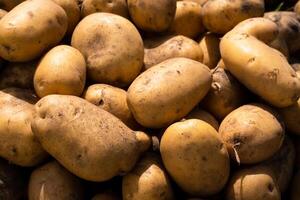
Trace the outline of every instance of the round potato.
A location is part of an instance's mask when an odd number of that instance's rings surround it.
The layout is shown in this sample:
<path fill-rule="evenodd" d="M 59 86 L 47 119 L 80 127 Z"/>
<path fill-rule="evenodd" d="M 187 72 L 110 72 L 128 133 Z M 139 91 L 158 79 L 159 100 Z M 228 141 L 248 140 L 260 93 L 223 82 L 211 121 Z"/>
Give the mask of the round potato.
<path fill-rule="evenodd" d="M 85 60 L 82 54 L 76 49 L 72 47 L 65 45 L 61 45 L 55 47 L 48 52 L 42 59 L 38 65 L 34 75 L 34 87 L 36 92 L 39 97 L 43 97 L 50 94 L 60 94 L 80 96 L 84 89 L 86 77 L 86 65 Z"/>
<path fill-rule="evenodd" d="M 175 16 L 176 8 L 176 0 L 150 0 L 152 1 L 146 0 L 127 0 L 128 7 L 131 19 L 135 24 L 137 27 L 145 31 L 154 32 L 160 32 L 165 31 L 170 27 Z"/>
<path fill-rule="evenodd" d="M 249 105 L 244 105 L 238 108 L 225 117 L 220 126 L 219 132 L 227 146 L 227 148 L 232 158 L 240 163 L 245 164 L 252 164 L 260 162 L 265 160 L 269 158 L 275 154 L 280 148 L 282 144 L 284 137 L 284 129 L 282 124 L 278 121 L 276 117 L 278 117 L 276 113 L 268 107 L 260 104 L 247 104 Z"/>
<path fill-rule="evenodd" d="M 291 185 L 290 200 L 297 200 L 299 199 L 300 191 L 300 171 L 298 170 L 294 177 Z"/>
<path fill-rule="evenodd" d="M 206 111 L 202 109 L 197 106 L 197 107 L 190 112 L 185 118 L 186 119 L 198 119 L 206 122 L 216 129 L 218 132 L 219 127 L 219 123 L 215 118 L 215 117 Z"/>
<path fill-rule="evenodd" d="M 170 181 L 167 174 L 164 170 L 161 163 L 159 158 L 157 155 L 149 153 L 143 157 L 137 164 L 135 168 L 129 173 L 123 177 L 122 186 L 123 200 L 173 200 L 174 197 Z"/>
<path fill-rule="evenodd" d="M 64 10 L 57 4 L 50 0 L 30 0 L 22 3 L 16 7 L 3 17 L 0 22 L 0 56 L 6 60 L 13 62 L 23 62 L 32 60 L 40 56 L 48 49 L 58 44 L 63 37 L 67 29 L 67 16 Z"/>
<path fill-rule="evenodd" d="M 298 101 L 294 104 L 290 106 L 285 108 L 279 109 L 279 111 L 282 117 L 288 131 L 292 133 L 300 136 L 300 99 L 298 99 Z"/>
<path fill-rule="evenodd" d="M 116 14 L 124 17 L 127 18 L 129 17 L 128 9 L 126 0 L 109 0 L 111 1 L 103 0 L 83 0 L 81 8 L 81 13 L 82 17 L 86 17 L 88 15 L 98 12 L 104 12 Z"/>
<path fill-rule="evenodd" d="M 179 35 L 177 36 L 165 37 L 153 38 L 145 41 L 145 48 L 144 65 L 145 69 L 148 69 L 153 66 L 168 59 L 178 57 L 183 57 L 202 62 L 203 58 L 203 53 L 197 42 L 184 36 Z"/>
<path fill-rule="evenodd" d="M 229 176 L 230 166 L 229 157 L 225 146 L 216 130 L 206 122 L 195 119 L 191 119 L 182 122 L 178 122 L 173 124 L 167 128 L 162 137 L 160 147 L 161 156 L 165 167 L 175 182 L 186 192 L 191 195 L 202 196 L 207 196 L 219 193 L 227 182 Z"/>
<path fill-rule="evenodd" d="M 167 126 L 173 122 L 182 118 L 190 112 L 206 94 L 208 92 L 212 80 L 210 71 L 205 65 L 193 60 L 185 58 L 172 58 L 174 59 L 169 59 L 151 68 L 140 75 L 130 86 L 128 90 L 127 99 L 128 105 L 136 120 L 143 126 L 151 128 L 161 128 Z"/>
<path fill-rule="evenodd" d="M 202 23 L 202 19 L 201 12 L 202 8 L 200 4 L 198 3 L 193 2 L 189 1 L 177 1 L 177 5 L 175 17 L 169 31 L 174 34 L 178 35 L 182 35 L 191 38 L 196 38 L 202 33 L 206 30 L 205 29 Z"/>
<path fill-rule="evenodd" d="M 143 64 L 143 55 L 144 57 L 143 42 L 141 36 L 133 24 L 125 18 L 114 14 L 106 13 L 95 13 L 84 18 L 75 29 L 72 38 L 72 46 L 78 49 L 85 56 L 87 63 L 88 77 L 95 82 L 105 83 L 116 86 L 124 87 L 130 84 L 140 72 Z"/>
<path fill-rule="evenodd" d="M 52 200 L 58 200 L 56 199 L 63 200 L 78 199 L 83 199 L 83 191 L 82 186 L 79 179 L 65 169 L 55 161 L 52 161 L 38 168 L 33 171 L 30 177 L 28 188 L 28 200 L 39 200 L 43 199 Z"/>
<path fill-rule="evenodd" d="M 210 33 L 206 33 L 200 41 L 199 44 L 201 49 L 203 53 L 203 59 L 202 63 L 209 67 L 211 69 L 216 67 L 221 57 L 219 47 L 220 40 L 218 36 L 214 34 Z"/>
<path fill-rule="evenodd" d="M 0 90 L 0 144 L 0 156 L 4 158 L 14 164 L 26 167 L 29 166 L 34 166 L 42 162 L 46 158 L 47 154 L 42 147 L 32 132 L 30 125 L 33 119 L 33 116 L 35 113 L 33 104 L 38 100 L 32 91 L 14 88 L 8 88 L 10 89 Z"/>
<path fill-rule="evenodd" d="M 147 150 L 151 145 L 150 139 L 145 133 L 132 131 L 116 117 L 104 110 L 79 97 L 66 95 L 48 95 L 35 104 L 36 114 L 31 125 L 33 131 L 45 150 L 67 169 L 78 177 L 91 181 L 105 181 L 110 179 L 117 175 L 121 175 L 129 171 L 133 168 L 141 153 Z"/>

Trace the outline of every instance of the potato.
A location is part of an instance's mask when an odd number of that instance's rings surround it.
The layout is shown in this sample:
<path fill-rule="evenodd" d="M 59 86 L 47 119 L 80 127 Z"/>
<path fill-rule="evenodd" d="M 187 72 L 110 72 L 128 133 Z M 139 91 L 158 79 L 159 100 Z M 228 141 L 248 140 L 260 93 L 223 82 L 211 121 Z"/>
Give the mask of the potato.
<path fill-rule="evenodd" d="M 276 107 L 286 107 L 291 105 L 297 101 L 300 95 L 300 79 L 297 77 L 295 72 L 289 64 L 283 54 L 267 45 L 277 37 L 278 29 L 276 24 L 268 19 L 260 18 L 256 18 L 247 20 L 241 23 L 223 37 L 220 44 L 221 55 L 227 69 L 243 84 L 249 89 L 269 103 Z"/>
<path fill-rule="evenodd" d="M 32 0 L 30 1 L 26 1 L 17 6 L 2 18 L 0 22 L 0 56 L 6 60 L 13 62 L 23 62 L 32 60 L 38 57 L 48 49 L 58 44 L 63 37 L 67 29 L 67 16 L 64 10 L 59 6 L 50 0 Z"/>
<path fill-rule="evenodd" d="M 276 182 L 273 177 L 273 173 L 269 169 L 258 167 L 251 167 L 253 168 L 243 169 L 238 171 L 234 173 L 227 187 L 227 191 L 226 198 L 228 200 L 281 200 L 281 194 L 278 186 Z"/>
<path fill-rule="evenodd" d="M 232 158 L 243 164 L 252 164 L 260 162 L 265 160 L 273 156 L 280 148 L 282 144 L 284 137 L 284 130 L 283 126 L 277 119 L 277 113 L 270 108 L 261 104 L 247 104 L 249 105 L 244 105 L 238 108 L 225 117 L 220 126 L 219 132 L 222 138 L 226 144 L 228 150 Z"/>
<path fill-rule="evenodd" d="M 161 32 L 165 31 L 170 27 L 175 16 L 176 8 L 176 0 L 154 0 L 150 1 L 146 0 L 127 0 L 128 7 L 130 16 L 135 25 L 139 28 L 145 31 L 154 32 Z"/>
<path fill-rule="evenodd" d="M 207 1 L 203 6 L 202 13 L 204 26 L 210 31 L 214 33 L 225 34 L 238 24 L 238 23 L 250 18 L 263 16 L 264 10 L 264 0 L 238 0 L 234 1 L 230 0 L 215 0 L 213 1 Z"/>
<path fill-rule="evenodd" d="M 14 164 L 26 167 L 29 166 L 34 166 L 38 164 L 44 160 L 47 154 L 42 147 L 33 134 L 31 129 L 30 124 L 35 113 L 33 104 L 36 102 L 37 98 L 32 91 L 14 88 L 8 88 L 10 89 L 0 90 L 0 144 L 0 156 L 4 158 Z"/>
<path fill-rule="evenodd" d="M 117 15 L 108 13 L 95 13 L 84 18 L 75 29 L 72 38 L 72 46 L 78 49 L 85 56 L 87 63 L 88 75 L 91 80 L 96 82 L 105 83 L 116 86 L 124 87 L 130 84 L 136 77 L 139 74 L 143 64 L 143 58 L 144 54 L 143 49 L 143 42 L 139 33 L 132 23 L 126 19 Z"/>
<path fill-rule="evenodd" d="M 164 170 L 160 160 L 158 156 L 154 154 L 149 153 L 143 157 L 137 164 L 135 168 L 129 173 L 123 177 L 122 186 L 123 200 L 173 200 L 174 196 L 171 185 L 170 181 L 167 174 Z"/>
<path fill-rule="evenodd" d="M 185 118 L 188 119 L 198 119 L 206 122 L 216 129 L 218 132 L 219 127 L 219 123 L 218 122 L 213 115 L 212 115 L 206 111 L 198 107 L 197 107 L 191 111 Z"/>
<path fill-rule="evenodd" d="M 175 34 L 176 35 L 182 35 L 191 38 L 195 38 L 205 31 L 205 29 L 202 23 L 202 19 L 201 12 L 202 8 L 200 4 L 198 3 L 187 1 L 177 1 L 177 6 L 176 10 L 175 17 L 171 26 L 170 27 L 170 32 Z"/>
<path fill-rule="evenodd" d="M 184 1 L 189 1 L 198 3 L 202 6 L 209 0 L 183 0 Z M 177 0 L 177 1 L 181 1 L 181 0 Z"/>
<path fill-rule="evenodd" d="M 14 87 L 26 89 L 33 89 L 33 79 L 36 68 L 38 64 L 37 60 L 32 61 L 23 63 L 7 63 L 4 67 L 0 72 L 0 89 L 6 89 L 4 88 Z"/>
<path fill-rule="evenodd" d="M 201 49 L 198 44 L 194 41 L 193 40 L 181 35 L 176 36 L 159 38 L 153 38 L 149 40 L 145 41 L 145 46 L 144 67 L 147 69 L 168 59 L 178 57 L 183 57 L 192 59 L 197 61 L 202 62 L 203 58 L 203 53 Z"/>
<path fill-rule="evenodd" d="M 193 60 L 185 58 L 172 58 L 174 59 L 169 59 L 155 66 L 141 74 L 130 86 L 128 90 L 127 97 L 128 106 L 137 122 L 146 127 L 153 128 L 161 128 L 167 126 L 173 122 L 182 118 L 190 112 L 206 94 L 210 88 L 211 80 L 211 74 L 209 70 L 205 65 Z"/>
<path fill-rule="evenodd" d="M 203 121 L 195 119 L 191 119 L 181 122 L 175 123 L 168 127 L 164 133 L 161 140 L 160 149 L 161 154 L 164 165 L 174 181 L 186 192 L 191 195 L 202 196 L 207 196 L 219 193 L 225 185 L 229 176 L 230 166 L 229 157 L 225 145 L 214 128 L 207 123 Z"/>
<path fill-rule="evenodd" d="M 129 16 L 126 0 L 109 0 L 111 1 L 103 0 L 83 0 L 83 2 L 81 8 L 81 15 L 82 17 L 86 17 L 88 15 L 98 12 L 105 12 L 112 13 L 128 18 Z"/>
<path fill-rule="evenodd" d="M 39 97 L 43 97 L 50 94 L 60 94 L 80 96 L 84 89 L 86 77 L 86 65 L 85 60 L 82 54 L 76 49 L 72 47 L 65 45 L 61 45 L 53 48 L 43 57 L 38 65 L 34 75 L 34 87 L 36 92 Z"/>
<path fill-rule="evenodd" d="M 201 105 L 219 119 L 221 120 L 225 117 L 231 112 L 245 103 L 247 99 L 247 95 L 243 86 L 227 71 L 220 67 L 213 70 L 212 75 L 213 79 L 210 90 L 201 103 Z"/>
<path fill-rule="evenodd" d="M 68 20 L 68 26 L 66 34 L 68 35 L 72 35 L 73 31 L 80 20 L 81 15 L 80 14 L 80 10 L 78 2 L 78 0 L 51 0 L 53 1 L 57 4 L 61 6 L 64 10 L 67 16 Z"/>
<path fill-rule="evenodd" d="M 282 117 L 288 131 L 296 135 L 298 135 L 300 136 L 300 99 L 298 99 L 298 101 L 294 104 L 290 106 L 285 108 L 279 109 L 279 111 Z"/>
<path fill-rule="evenodd" d="M 298 14 L 299 16 L 300 14 L 300 1 L 299 1 L 295 4 L 294 8 L 294 12 Z"/>
<path fill-rule="evenodd" d="M 120 200 L 120 198 L 113 194 L 109 193 L 101 193 L 96 195 L 90 200 Z"/>
<path fill-rule="evenodd" d="M 0 9 L 0 19 L 4 18 L 2 17 L 5 16 L 7 13 L 7 11 L 2 9 Z"/>
<path fill-rule="evenodd" d="M 203 62 L 201 62 L 210 68 L 212 68 L 216 67 L 221 57 L 219 47 L 220 40 L 218 36 L 214 34 L 210 33 L 206 33 L 200 41 L 199 44 L 201 49 L 203 53 Z"/>
<path fill-rule="evenodd" d="M 16 6 L 26 0 L 0 0 L 0 8 L 5 10 L 9 11 L 15 7 Z"/>
<path fill-rule="evenodd" d="M 127 92 L 124 90 L 119 88 L 104 84 L 95 84 L 88 87 L 83 96 L 86 100 L 92 103 L 109 112 L 114 115 L 120 119 L 128 126 L 134 128 L 138 125 L 137 124 L 131 112 L 128 107 L 127 102 Z"/>
<path fill-rule="evenodd" d="M 60 200 L 83 199 L 83 191 L 82 186 L 79 179 L 65 169 L 55 161 L 52 161 L 34 170 L 31 175 L 28 187 L 28 200 L 39 200 L 44 199 L 51 200 L 55 200 L 59 199 Z"/>
<path fill-rule="evenodd" d="M 61 164 L 72 173 L 81 178 L 91 181 L 105 181 L 110 179 L 115 176 L 126 173 L 132 169 L 141 153 L 150 147 L 150 140 L 148 136 L 141 132 L 135 132 L 128 128 L 118 119 L 111 114 L 92 104 L 76 96 L 60 95 L 48 95 L 40 100 L 35 107 L 37 114 L 34 119 L 31 126 L 34 133 L 46 151 L 50 154 Z"/>
<path fill-rule="evenodd" d="M 299 199 L 300 185 L 300 171 L 298 170 L 294 177 L 291 185 L 290 200 L 297 200 Z"/>

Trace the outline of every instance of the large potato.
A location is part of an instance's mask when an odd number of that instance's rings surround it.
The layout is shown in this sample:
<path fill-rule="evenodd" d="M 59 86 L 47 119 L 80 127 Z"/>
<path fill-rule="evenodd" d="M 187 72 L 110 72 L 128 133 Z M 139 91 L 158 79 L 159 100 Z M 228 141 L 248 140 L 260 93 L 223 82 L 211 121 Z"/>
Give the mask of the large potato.
<path fill-rule="evenodd" d="M 145 31 L 157 32 L 161 32 L 167 30 L 171 25 L 175 15 L 176 9 L 176 0 L 150 0 L 152 1 L 146 0 L 127 0 L 128 7 L 131 18 L 137 27 Z"/>
<path fill-rule="evenodd" d="M 56 162 L 57 161 L 52 161 L 38 168 L 33 171 L 30 177 L 28 188 L 28 200 L 41 200 L 43 199 L 48 200 L 78 200 L 83 199 L 83 188 L 78 178 L 69 172 Z"/>
<path fill-rule="evenodd" d="M 291 185 L 290 200 L 298 200 L 300 195 L 300 171 L 298 170 L 294 177 Z"/>
<path fill-rule="evenodd" d="M 243 164 L 252 164 L 260 162 L 265 160 L 269 158 L 275 154 L 280 148 L 282 144 L 284 137 L 284 129 L 281 123 L 276 119 L 277 115 L 274 111 L 270 108 L 266 106 L 258 104 L 249 104 L 240 107 L 235 110 L 225 117 L 220 126 L 219 132 L 227 146 L 227 148 L 232 158 Z"/>
<path fill-rule="evenodd" d="M 279 111 L 282 117 L 288 131 L 292 133 L 300 136 L 300 99 L 298 99 L 298 101 L 294 104 L 288 107 L 280 109 Z"/>
<path fill-rule="evenodd" d="M 122 187 L 123 199 L 124 200 L 173 200 L 174 196 L 171 185 L 170 181 L 167 174 L 164 170 L 162 166 L 161 162 L 158 156 L 154 154 L 149 153 L 140 160 L 132 171 L 123 177 Z"/>
<path fill-rule="evenodd" d="M 37 99 L 32 91 L 28 90 L 24 90 L 15 88 L 11 88 L 0 91 L 0 144 L 0 156 L 15 164 L 22 166 L 33 166 L 38 164 L 46 158 L 47 154 L 38 141 L 32 132 L 30 125 L 33 119 L 33 116 L 35 113 L 33 104 L 37 101 Z"/>
<path fill-rule="evenodd" d="M 143 132 L 135 132 L 124 125 L 121 121 L 111 114 L 92 104 L 78 97 L 65 95 L 48 95 L 40 100 L 35 106 L 37 114 L 34 119 L 31 126 L 33 131 L 45 150 L 64 166 L 68 170 L 81 178 L 92 181 L 105 181 L 110 179 L 115 176 L 126 173 L 132 169 L 141 153 L 150 147 L 150 139 Z"/>
<path fill-rule="evenodd" d="M 300 95 L 300 80 L 284 56 L 278 51 L 266 45 L 277 37 L 278 31 L 277 25 L 273 22 L 264 18 L 256 18 L 247 20 L 241 23 L 223 37 L 220 44 L 221 55 L 227 69 L 243 84 L 254 93 L 258 95 L 274 106 L 279 107 L 286 107 L 291 105 L 297 101 Z"/>
<path fill-rule="evenodd" d="M 106 13 L 95 13 L 84 18 L 75 29 L 72 38 L 72 46 L 78 49 L 85 56 L 87 63 L 88 75 L 91 80 L 96 82 L 105 83 L 117 86 L 128 86 L 136 77 L 139 74 L 143 64 L 143 58 L 144 54 L 143 47 L 143 42 L 139 33 L 133 24 L 125 18 L 114 14 Z"/>
<path fill-rule="evenodd" d="M 208 92 L 212 80 L 210 71 L 205 65 L 193 60 L 185 58 L 172 58 L 174 59 L 169 59 L 149 69 L 140 75 L 130 86 L 128 90 L 127 99 L 128 105 L 136 120 L 143 126 L 153 128 L 159 128 L 164 127 L 181 118 L 188 114 Z"/>
<path fill-rule="evenodd" d="M 166 37 L 162 37 L 149 39 L 145 41 L 145 46 L 144 67 L 147 69 L 161 62 L 171 58 L 179 57 L 183 57 L 192 59 L 197 61 L 202 62 L 203 58 L 203 53 L 201 49 L 197 43 L 191 39 L 188 38 L 184 36 L 178 35 L 179 36 Z"/>
<path fill-rule="evenodd" d="M 86 65 L 85 60 L 82 54 L 76 49 L 72 47 L 65 45 L 61 45 L 53 48 L 43 57 L 38 65 L 34 75 L 34 87 L 36 92 L 39 97 L 43 97 L 50 94 L 60 94 L 80 96 L 84 89 L 86 77 Z"/>
<path fill-rule="evenodd" d="M 38 57 L 48 49 L 56 45 L 63 37 L 67 29 L 67 16 L 64 10 L 57 4 L 50 0 L 30 0 L 22 3 L 16 7 L 3 17 L 0 22 L 0 56 L 6 60 L 17 62 L 23 62 L 32 60 Z"/>
<path fill-rule="evenodd" d="M 197 106 L 197 107 L 190 112 L 186 117 L 185 115 L 185 119 L 198 119 L 206 122 L 216 129 L 218 132 L 219 127 L 219 123 L 215 118 L 215 117 L 206 111 Z"/>
<path fill-rule="evenodd" d="M 230 166 L 229 157 L 225 146 L 217 132 L 214 128 L 204 121 L 194 119 L 190 119 L 182 122 L 178 122 L 168 127 L 164 133 L 161 140 L 160 149 L 161 154 L 164 165 L 173 179 L 183 190 L 191 195 L 200 196 L 207 196 L 219 193 L 225 185 L 229 176 Z"/>
<path fill-rule="evenodd" d="M 199 44 L 201 49 L 203 53 L 203 59 L 202 63 L 209 67 L 210 68 L 215 68 L 217 65 L 221 57 L 219 47 L 220 40 L 218 36 L 214 34 L 210 33 L 206 33 L 200 41 Z"/>

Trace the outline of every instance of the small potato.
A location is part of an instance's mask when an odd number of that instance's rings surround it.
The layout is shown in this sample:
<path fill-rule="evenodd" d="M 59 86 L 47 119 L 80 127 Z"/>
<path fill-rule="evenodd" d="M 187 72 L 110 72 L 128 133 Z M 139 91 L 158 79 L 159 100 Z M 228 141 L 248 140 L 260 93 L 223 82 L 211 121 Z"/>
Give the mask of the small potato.
<path fill-rule="evenodd" d="M 244 87 L 227 71 L 222 68 L 218 68 L 213 70 L 212 75 L 213 79 L 210 90 L 203 100 L 200 104 L 203 108 L 207 109 L 210 112 L 220 120 L 227 116 L 228 114 L 242 105 L 247 101 L 247 96 Z"/>
<path fill-rule="evenodd" d="M 221 57 L 219 47 L 220 40 L 218 36 L 214 34 L 210 33 L 206 33 L 200 41 L 199 44 L 201 49 L 203 53 L 203 59 L 202 63 L 209 67 L 211 69 L 216 67 Z"/>
<path fill-rule="evenodd" d="M 137 27 L 145 31 L 154 32 L 161 32 L 165 31 L 170 27 L 175 16 L 176 8 L 176 0 L 150 0 L 152 1 L 146 0 L 127 0 L 128 7 L 131 19 Z"/>
<path fill-rule="evenodd" d="M 91 181 L 97 181 L 99 182 L 108 180 L 118 175 L 126 173 L 132 169 L 141 154 L 151 146 L 150 138 L 145 133 L 139 132 L 135 132 L 130 129 L 117 118 L 111 114 L 81 98 L 75 96 L 63 95 L 48 95 L 36 103 L 35 107 L 37 114 L 31 124 L 32 129 L 35 135 L 41 143 L 44 149 L 56 159 L 61 164 L 72 173 L 81 178 Z"/>
<path fill-rule="evenodd" d="M 31 175 L 29 182 L 28 191 L 28 200 L 39 200 L 43 199 L 52 200 L 76 200 L 83 199 L 83 191 L 82 186 L 79 179 L 65 169 L 55 161 L 52 161 L 34 170 Z"/>
<path fill-rule="evenodd" d="M 185 58 L 172 58 L 174 59 L 169 59 L 151 68 L 140 75 L 136 79 L 129 87 L 127 95 L 127 101 L 130 109 L 138 123 L 146 127 L 153 128 L 161 128 L 167 126 L 173 122 L 182 118 L 190 112 L 208 92 L 212 80 L 210 71 L 205 65 L 193 60 Z"/>
<path fill-rule="evenodd" d="M 264 12 L 264 0 L 234 0 L 236 1 L 228 0 L 215 0 L 211 1 L 207 1 L 203 6 L 202 13 L 204 26 L 211 32 L 220 34 L 224 34 L 228 32 L 240 22 L 250 18 L 258 17 L 263 16 Z"/>
<path fill-rule="evenodd" d="M 291 185 L 290 200 L 299 200 L 300 192 L 300 170 L 298 170 L 294 177 Z"/>
<path fill-rule="evenodd" d="M 202 108 L 197 107 L 191 111 L 185 118 L 186 119 L 198 119 L 206 122 L 216 129 L 218 132 L 219 127 L 219 123 L 215 118 L 215 117 L 206 111 L 201 109 Z"/>
<path fill-rule="evenodd" d="M 177 1 L 177 5 L 175 17 L 169 31 L 172 33 L 176 35 L 182 35 L 191 38 L 196 38 L 202 33 L 206 30 L 205 29 L 202 23 L 202 19 L 201 12 L 202 8 L 200 4 L 198 3 L 193 2 L 189 1 Z"/>
<path fill-rule="evenodd" d="M 273 156 L 280 148 L 282 144 L 284 137 L 284 129 L 281 123 L 277 119 L 277 113 L 276 113 L 268 107 L 260 104 L 247 104 L 249 105 L 244 105 L 238 108 L 225 117 L 220 126 L 219 131 L 220 134 L 227 146 L 227 148 L 232 158 L 243 164 L 252 164 L 260 162 L 265 160 Z"/>
<path fill-rule="evenodd" d="M 129 17 L 128 9 L 126 0 L 109 0 L 111 1 L 103 0 L 83 0 L 81 8 L 81 15 L 82 17 L 86 17 L 88 15 L 98 12 L 104 12 L 116 14 L 124 17 L 127 18 Z"/>
<path fill-rule="evenodd" d="M 153 66 L 168 59 L 178 57 L 183 57 L 191 59 L 197 61 L 202 62 L 203 58 L 203 53 L 201 49 L 197 43 L 195 41 L 184 36 L 178 35 L 180 36 L 164 37 L 156 38 L 148 40 L 145 41 L 145 48 L 144 65 L 145 69 L 148 69 Z"/>
<path fill-rule="evenodd" d="M 139 161 L 134 169 L 129 173 L 123 177 L 122 187 L 123 199 L 124 200 L 173 200 L 174 196 L 171 185 L 170 181 L 167 174 L 164 170 L 160 160 L 158 156 L 154 154 L 148 153 Z"/>
<path fill-rule="evenodd" d="M 0 0 L 0 8 L 6 10 L 6 11 L 10 11 L 12 9 L 16 6 L 26 0 Z"/>
<path fill-rule="evenodd" d="M 48 49 L 58 44 L 63 37 L 67 29 L 67 16 L 64 10 L 57 4 L 50 0 L 30 0 L 22 3 L 13 9 L 0 20 L 0 56 L 4 59 L 13 62 L 24 62 L 32 60 L 40 56 Z"/>
<path fill-rule="evenodd" d="M 221 191 L 227 182 L 229 176 L 230 166 L 229 157 L 225 146 L 216 130 L 206 122 L 194 119 L 190 119 L 182 122 L 175 123 L 168 127 L 164 133 L 161 140 L 160 149 L 161 154 L 164 165 L 174 181 L 186 192 L 191 195 L 200 196 L 207 196 L 216 194 Z"/>
<path fill-rule="evenodd" d="M 119 88 L 104 84 L 95 84 L 88 87 L 83 96 L 83 98 L 92 103 L 109 112 L 114 115 L 120 119 L 128 126 L 133 128 L 137 126 L 135 119 L 134 119 L 132 114 L 128 107 L 126 97 L 127 99 L 127 92 L 124 90 Z"/>
<path fill-rule="evenodd" d="M 300 99 L 298 99 L 298 101 L 294 104 L 290 106 L 285 108 L 279 109 L 279 111 L 282 117 L 287 129 L 289 132 L 294 134 L 300 136 Z"/>
<path fill-rule="evenodd" d="M 38 65 L 34 75 L 34 87 L 36 92 L 39 97 L 43 97 L 50 94 L 60 94 L 80 96 L 84 89 L 86 77 L 86 65 L 85 60 L 82 54 L 76 49 L 72 47 L 65 45 L 60 45 L 50 50 L 42 59 Z"/>
<path fill-rule="evenodd" d="M 14 88 L 8 88 L 10 89 L 0 90 L 0 95 L 0 156 L 4 158 L 14 164 L 26 167 L 30 166 L 34 166 L 42 162 L 46 158 L 47 154 L 42 147 L 33 134 L 30 125 L 32 120 L 35 113 L 33 104 L 38 100 L 32 91 Z"/>
<path fill-rule="evenodd" d="M 227 187 L 226 200 L 281 200 L 281 194 L 278 186 L 273 176 L 273 172 L 268 169 L 263 168 L 259 167 L 252 167 L 252 168 L 240 170 L 234 173 Z"/>
<path fill-rule="evenodd" d="M 0 72 L 0 89 L 6 89 L 4 88 L 14 87 L 26 89 L 33 89 L 33 79 L 36 68 L 38 64 L 37 60 L 29 62 L 21 63 L 7 63 L 4 67 Z"/>
<path fill-rule="evenodd" d="M 72 38 L 72 46 L 78 49 L 85 56 L 87 64 L 88 75 L 91 81 L 108 84 L 120 87 L 128 86 L 136 77 L 140 73 L 143 63 L 144 50 L 143 49 L 143 41 L 138 31 L 132 23 L 123 17 L 114 14 L 106 13 L 95 13 L 84 18 L 75 29 Z"/>

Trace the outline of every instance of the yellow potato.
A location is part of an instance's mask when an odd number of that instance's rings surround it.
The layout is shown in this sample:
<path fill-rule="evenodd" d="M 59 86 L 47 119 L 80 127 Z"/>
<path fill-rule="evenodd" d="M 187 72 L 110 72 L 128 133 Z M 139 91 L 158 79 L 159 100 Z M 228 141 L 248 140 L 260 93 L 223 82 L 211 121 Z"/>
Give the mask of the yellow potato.
<path fill-rule="evenodd" d="M 300 14 L 300 1 L 299 1 L 295 4 L 294 8 L 294 12 L 296 12 L 299 16 Z"/>
<path fill-rule="evenodd" d="M 219 127 L 219 123 L 215 118 L 215 117 L 206 111 L 201 109 L 202 108 L 197 107 L 191 111 L 185 118 L 186 119 L 198 119 L 206 122 L 216 129 L 218 132 Z"/>
<path fill-rule="evenodd" d="M 288 107 L 280 109 L 279 111 L 282 117 L 288 131 L 296 135 L 299 135 L 300 137 L 300 99 L 298 99 L 298 101 L 294 104 Z"/>
<path fill-rule="evenodd" d="M 203 53 L 203 59 L 202 63 L 209 67 L 211 69 L 216 67 L 221 57 L 219 47 L 220 40 L 218 36 L 214 34 L 210 33 L 206 33 L 200 41 L 199 44 Z"/>

